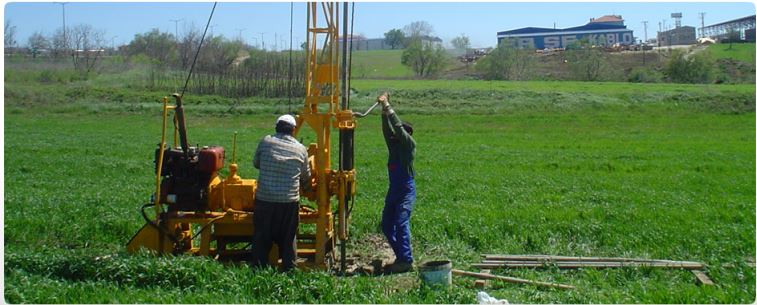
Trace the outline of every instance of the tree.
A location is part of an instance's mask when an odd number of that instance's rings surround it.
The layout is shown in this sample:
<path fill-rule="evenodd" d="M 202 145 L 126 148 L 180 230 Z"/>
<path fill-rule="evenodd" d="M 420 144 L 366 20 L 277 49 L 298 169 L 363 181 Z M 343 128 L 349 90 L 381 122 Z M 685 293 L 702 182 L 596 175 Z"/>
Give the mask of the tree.
<path fill-rule="evenodd" d="M 403 28 L 404 36 L 413 39 L 419 38 L 425 36 L 430 36 L 433 32 L 433 26 L 425 21 L 416 21 L 407 25 Z"/>
<path fill-rule="evenodd" d="M 65 35 L 62 28 L 58 28 L 52 36 L 48 41 L 52 52 L 52 55 L 57 58 L 66 54 L 66 50 L 70 44 L 64 40 L 70 40 L 71 36 Z"/>
<path fill-rule="evenodd" d="M 16 43 L 15 37 L 16 31 L 16 26 L 12 25 L 10 20 L 6 20 L 4 26 L 4 46 L 6 50 L 7 53 L 9 49 L 14 47 Z"/>
<path fill-rule="evenodd" d="M 33 57 L 37 57 L 36 56 L 40 50 L 49 48 L 50 44 L 47 38 L 40 32 L 34 32 L 28 39 L 28 45 L 31 50 Z"/>
<path fill-rule="evenodd" d="M 127 55 L 132 56 L 142 54 L 156 61 L 160 65 L 169 65 L 174 62 L 177 55 L 176 44 L 171 34 L 167 33 L 161 33 L 158 29 L 154 29 L 149 32 L 142 34 L 136 34 L 134 39 L 129 44 L 127 47 Z M 190 50 L 191 56 L 195 54 Z"/>
<path fill-rule="evenodd" d="M 429 77 L 434 76 L 445 68 L 447 63 L 445 50 L 441 46 L 433 44 L 426 44 L 419 40 L 413 40 L 403 52 L 401 62 L 412 69 L 417 76 L 422 77 Z"/>
<path fill-rule="evenodd" d="M 211 36 L 206 38 L 198 59 L 197 68 L 200 71 L 215 73 L 225 73 L 237 57 L 243 45 L 241 41 L 231 41 L 222 36 Z"/>
<path fill-rule="evenodd" d="M 71 40 L 71 45 L 73 49 L 71 54 L 74 66 L 76 70 L 83 74 L 86 74 L 93 70 L 104 50 L 105 44 L 104 31 L 94 29 L 91 25 L 85 24 L 81 24 L 74 27 L 68 32 Z"/>
<path fill-rule="evenodd" d="M 184 70 L 189 68 L 189 64 L 190 65 L 201 39 L 201 33 L 198 28 L 197 29 L 193 23 L 189 28 L 184 34 L 178 46 L 178 55 L 180 67 Z"/>
<path fill-rule="evenodd" d="M 397 29 L 393 29 L 383 34 L 384 35 L 386 43 L 390 45 L 392 49 L 395 49 L 403 45 L 405 40 L 405 36 L 403 32 L 401 30 Z"/>
<path fill-rule="evenodd" d="M 453 38 L 450 42 L 454 48 L 464 50 L 470 48 L 470 42 L 469 37 L 468 37 L 464 34 L 460 34 L 460 36 Z"/>
<path fill-rule="evenodd" d="M 604 79 L 608 73 L 609 65 L 606 53 L 599 48 L 591 47 L 590 42 L 586 39 L 573 42 L 565 51 L 567 63 L 573 75 L 573 79 L 589 81 L 600 81 Z"/>
<path fill-rule="evenodd" d="M 525 80 L 530 78 L 535 59 L 533 49 L 522 49 L 515 46 L 512 41 L 507 40 L 503 40 L 494 50 L 476 64 L 476 69 L 484 74 L 484 79 L 495 80 Z"/>

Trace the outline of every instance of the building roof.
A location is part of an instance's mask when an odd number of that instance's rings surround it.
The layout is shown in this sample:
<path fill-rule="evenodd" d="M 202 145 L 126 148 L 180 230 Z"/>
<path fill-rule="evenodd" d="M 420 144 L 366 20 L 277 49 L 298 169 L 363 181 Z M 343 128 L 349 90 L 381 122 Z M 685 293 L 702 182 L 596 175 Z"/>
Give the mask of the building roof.
<path fill-rule="evenodd" d="M 599 30 L 609 30 L 626 29 L 626 26 L 622 25 L 618 25 L 601 23 L 588 23 L 588 24 L 581 26 L 574 27 L 562 29 L 543 28 L 529 27 L 523 28 L 507 31 L 498 32 L 497 35 L 505 35 L 528 34 L 553 33 L 566 32 L 582 31 Z"/>
<path fill-rule="evenodd" d="M 755 19 L 755 16 L 757 15 L 752 15 L 750 16 L 744 17 L 736 19 L 723 22 L 711 25 L 706 26 L 709 27 L 711 27 L 728 24 L 729 23 L 734 23 L 739 22 L 746 21 L 750 19 Z"/>
<path fill-rule="evenodd" d="M 594 19 L 596 18 L 590 18 L 590 23 L 594 23 L 613 22 L 620 22 L 624 21 L 621 15 L 606 15 L 601 17 Z"/>

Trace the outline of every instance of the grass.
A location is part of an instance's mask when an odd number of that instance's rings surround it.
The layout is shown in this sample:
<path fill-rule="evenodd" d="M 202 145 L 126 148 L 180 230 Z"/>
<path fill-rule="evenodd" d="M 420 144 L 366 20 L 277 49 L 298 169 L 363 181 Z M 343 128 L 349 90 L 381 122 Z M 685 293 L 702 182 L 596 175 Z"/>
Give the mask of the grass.
<path fill-rule="evenodd" d="M 403 50 L 371 50 L 369 51 L 353 51 L 352 74 L 355 78 L 407 78 L 413 77 L 414 74 L 410 68 L 401 64 L 401 55 Z"/>
<path fill-rule="evenodd" d="M 707 51 L 716 59 L 727 58 L 748 63 L 753 67 L 755 64 L 755 43 L 735 43 L 733 44 L 724 43 L 720 44 L 715 44 L 708 46 Z"/>
<path fill-rule="evenodd" d="M 709 265 L 707 271 L 717 286 L 697 287 L 692 273 L 673 270 L 630 269 L 616 270 L 533 270 L 495 271 L 499 274 L 576 285 L 577 291 L 559 291 L 512 284 L 495 284 L 486 292 L 514 303 L 752 303 L 755 298 L 755 269 L 745 264 L 745 257 L 755 257 L 755 122 L 753 85 L 642 85 L 619 83 L 418 81 L 353 81 L 358 93 L 352 100 L 357 111 L 368 107 L 379 90 L 392 89 L 394 104 L 402 117 L 416 125 L 418 199 L 412 220 L 413 244 L 417 262 L 448 257 L 456 268 L 470 269 L 482 253 L 518 253 L 636 257 L 701 261 Z M 159 138 L 158 99 L 165 94 L 81 83 L 34 85 L 18 81 L 5 84 L 5 289 L 6 302 L 20 303 L 475 303 L 471 279 L 456 278 L 450 290 L 432 290 L 421 286 L 415 273 L 382 277 L 338 277 L 322 272 L 301 272 L 285 275 L 194 257 L 159 257 L 125 254 L 124 245 L 143 223 L 138 209 L 152 191 L 152 152 Z M 204 145 L 217 144 L 230 148 L 232 132 L 238 131 L 240 176 L 258 177 L 251 165 L 251 155 L 259 139 L 270 132 L 275 113 L 286 112 L 285 100 L 249 98 L 232 108 L 228 99 L 212 96 L 186 96 L 190 141 Z M 360 241 L 380 233 L 380 214 L 386 189 L 385 150 L 377 114 L 361 119 L 356 136 L 356 166 L 359 172 L 358 198 L 352 219 L 350 253 L 367 255 L 377 250 Z M 313 134 L 303 133 L 304 143 L 312 142 Z"/>

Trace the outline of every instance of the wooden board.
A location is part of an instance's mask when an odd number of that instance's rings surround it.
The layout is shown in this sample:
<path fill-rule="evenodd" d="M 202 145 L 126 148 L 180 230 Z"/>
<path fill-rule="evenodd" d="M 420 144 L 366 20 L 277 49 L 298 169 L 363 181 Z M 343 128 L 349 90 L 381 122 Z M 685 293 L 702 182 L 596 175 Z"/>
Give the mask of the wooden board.
<path fill-rule="evenodd" d="M 697 280 L 697 284 L 704 285 L 714 285 L 714 283 L 706 274 L 706 273 L 700 270 L 691 270 L 691 272 L 695 275 Z"/>
<path fill-rule="evenodd" d="M 670 263 L 648 262 L 553 262 L 549 263 L 537 262 L 528 262 L 506 263 L 499 262 L 495 263 L 486 263 L 472 264 L 472 266 L 483 269 L 506 268 L 542 268 L 552 266 L 563 269 L 588 268 L 621 268 L 636 267 L 686 269 L 691 270 L 704 268 L 704 264 L 691 262 L 687 263 Z"/>
<path fill-rule="evenodd" d="M 474 287 L 478 289 L 483 289 L 487 286 L 488 282 L 488 280 L 484 279 L 476 279 L 474 283 Z M 480 272 L 483 274 L 491 274 L 491 270 L 489 269 L 485 269 Z"/>

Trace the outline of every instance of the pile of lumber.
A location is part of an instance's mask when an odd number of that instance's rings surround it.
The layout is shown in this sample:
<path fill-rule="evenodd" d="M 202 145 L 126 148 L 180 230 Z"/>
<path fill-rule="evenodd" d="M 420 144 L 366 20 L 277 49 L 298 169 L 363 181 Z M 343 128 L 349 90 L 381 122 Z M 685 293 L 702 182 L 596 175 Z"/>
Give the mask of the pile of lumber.
<path fill-rule="evenodd" d="M 651 259 L 624 258 L 616 257 L 592 257 L 570 256 L 538 255 L 517 255 L 495 254 L 482 254 L 483 259 L 481 263 L 473 264 L 471 266 L 483 269 L 487 274 L 490 269 L 511 268 L 545 268 L 554 267 L 562 269 L 589 268 L 656 268 L 679 269 L 690 270 L 696 277 L 698 283 L 705 285 L 714 285 L 712 281 L 704 272 L 706 265 L 702 263 L 690 261 L 682 261 Z M 486 285 L 485 281 L 480 280 L 475 283 L 478 288 Z"/>

